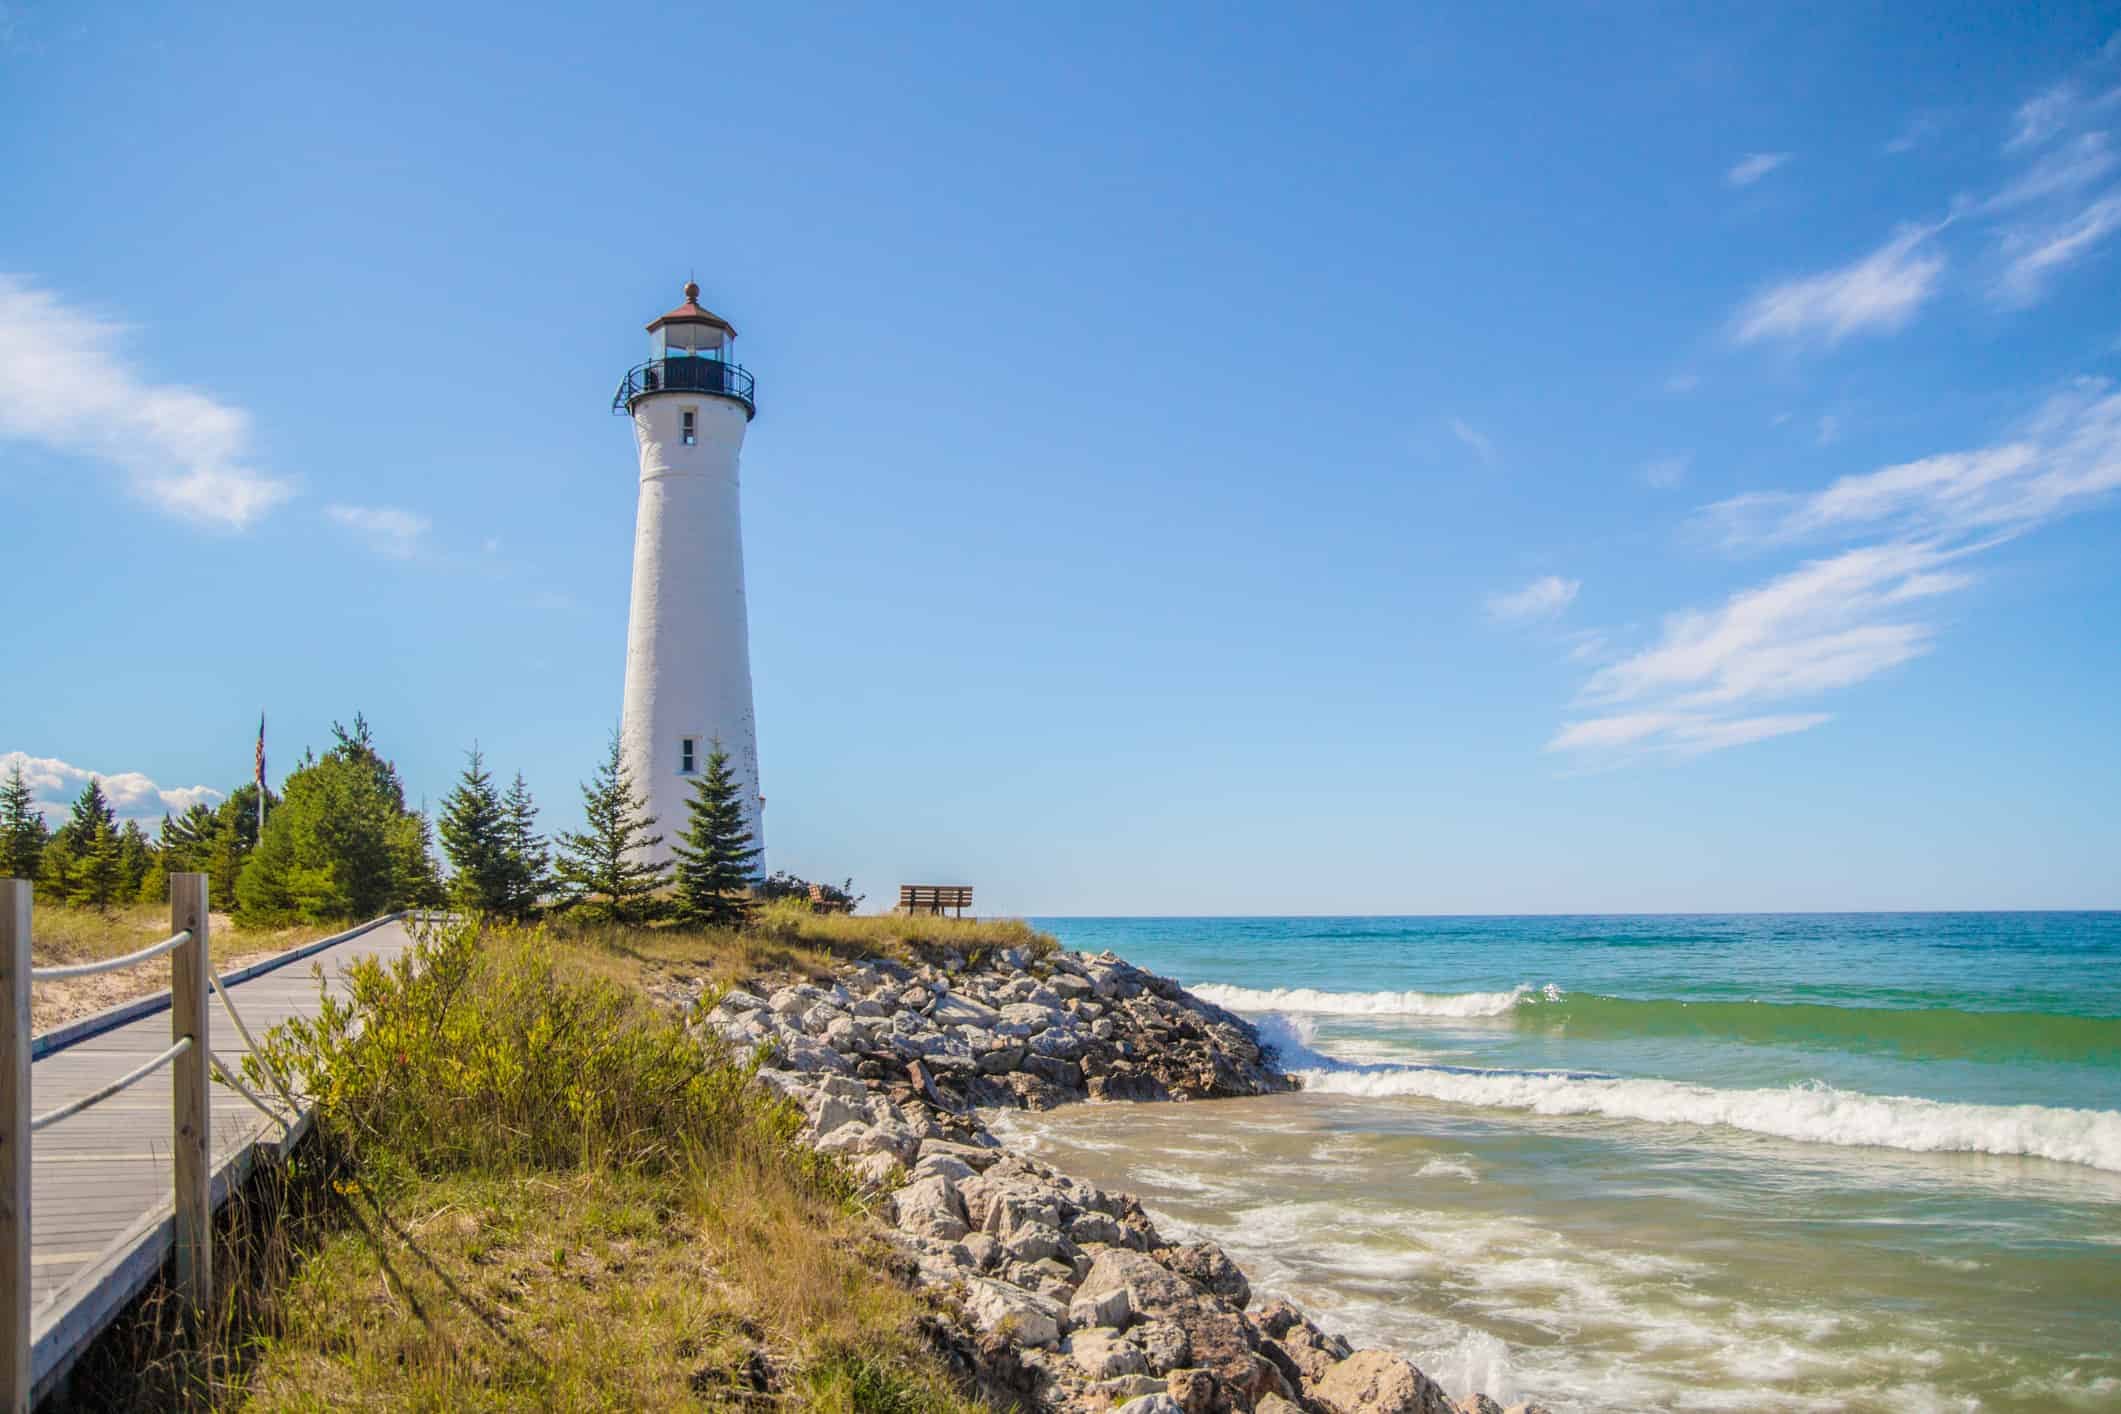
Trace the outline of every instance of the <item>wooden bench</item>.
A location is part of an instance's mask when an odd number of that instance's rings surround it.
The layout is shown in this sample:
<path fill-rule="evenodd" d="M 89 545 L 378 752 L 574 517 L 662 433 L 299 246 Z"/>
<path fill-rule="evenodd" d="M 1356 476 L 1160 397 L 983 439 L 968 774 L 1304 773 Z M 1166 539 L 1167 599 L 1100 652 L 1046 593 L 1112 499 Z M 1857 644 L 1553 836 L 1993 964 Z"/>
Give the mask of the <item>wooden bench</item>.
<path fill-rule="evenodd" d="M 828 898 L 823 885 L 814 883 L 809 886 L 809 899 L 813 913 L 818 914 L 845 913 L 852 914 L 854 907 L 854 900 L 843 898 Z"/>
<path fill-rule="evenodd" d="M 964 909 L 972 905 L 973 886 L 925 885 L 900 885 L 898 909 L 905 913 L 943 914 L 945 910 L 954 908 L 960 918 Z"/>

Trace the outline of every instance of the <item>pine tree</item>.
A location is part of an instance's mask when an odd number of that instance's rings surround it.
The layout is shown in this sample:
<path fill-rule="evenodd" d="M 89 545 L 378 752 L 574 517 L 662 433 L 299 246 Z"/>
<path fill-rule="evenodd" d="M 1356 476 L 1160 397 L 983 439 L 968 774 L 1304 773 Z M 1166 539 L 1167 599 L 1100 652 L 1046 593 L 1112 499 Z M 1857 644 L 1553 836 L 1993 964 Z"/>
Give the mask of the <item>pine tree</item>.
<path fill-rule="evenodd" d="M 118 834 L 112 830 L 108 822 L 98 822 L 72 883 L 72 902 L 105 912 L 120 895 L 123 883 L 123 861 Z"/>
<path fill-rule="evenodd" d="M 76 854 L 85 857 L 93 847 L 97 828 L 102 827 L 116 828 L 115 813 L 101 789 L 99 780 L 92 775 L 72 807 L 70 819 L 61 831 Z"/>
<path fill-rule="evenodd" d="M 173 818 L 167 812 L 159 832 L 159 845 L 165 869 L 174 872 L 197 871 L 202 869 L 216 834 L 218 819 L 215 808 L 199 801 L 189 807 L 182 816 Z"/>
<path fill-rule="evenodd" d="M 514 918 L 525 919 L 532 914 L 550 882 L 548 842 L 536 832 L 536 807 L 522 774 L 518 772 L 503 802 L 505 847 L 508 865 L 508 889 L 507 910 Z"/>
<path fill-rule="evenodd" d="M 38 874 L 35 881 L 36 897 L 51 904 L 65 904 L 71 901 L 79 866 L 79 861 L 64 829 L 53 835 L 42 850 Z"/>
<path fill-rule="evenodd" d="M 391 901 L 397 907 L 439 907 L 448 900 L 435 860 L 428 819 L 424 811 L 409 811 L 397 819 L 389 834 L 393 894 Z"/>
<path fill-rule="evenodd" d="M 450 889 L 452 899 L 459 908 L 484 913 L 507 913 L 511 903 L 511 864 L 507 847 L 507 815 L 491 778 L 484 770 L 482 753 L 474 746 L 456 787 L 443 799 L 438 830 L 453 871 Z"/>
<path fill-rule="evenodd" d="M 48 831 L 42 816 L 35 806 L 32 789 L 27 785 L 19 757 L 11 767 L 5 786 L 0 788 L 0 877 L 35 881 L 38 876 Z"/>
<path fill-rule="evenodd" d="M 120 873 L 118 896 L 125 899 L 133 899 L 139 894 L 142 884 L 154 863 L 154 849 L 147 835 L 135 820 L 127 819 L 119 833 Z"/>
<path fill-rule="evenodd" d="M 645 921 L 654 911 L 654 895 L 667 880 L 669 863 L 644 859 L 644 854 L 662 843 L 663 836 L 648 834 L 657 822 L 647 814 L 622 763 L 618 734 L 613 732 L 607 757 L 591 781 L 582 785 L 587 829 L 579 833 L 562 833 L 557 840 L 556 880 L 576 904 L 588 903 L 616 922 Z"/>
<path fill-rule="evenodd" d="M 740 927 L 748 918 L 751 904 L 747 893 L 755 878 L 759 853 L 746 822 L 738 786 L 728 769 L 729 758 L 717 739 L 710 750 L 704 774 L 693 778 L 686 830 L 674 848 L 676 884 L 679 906 L 687 921 L 710 926 Z"/>

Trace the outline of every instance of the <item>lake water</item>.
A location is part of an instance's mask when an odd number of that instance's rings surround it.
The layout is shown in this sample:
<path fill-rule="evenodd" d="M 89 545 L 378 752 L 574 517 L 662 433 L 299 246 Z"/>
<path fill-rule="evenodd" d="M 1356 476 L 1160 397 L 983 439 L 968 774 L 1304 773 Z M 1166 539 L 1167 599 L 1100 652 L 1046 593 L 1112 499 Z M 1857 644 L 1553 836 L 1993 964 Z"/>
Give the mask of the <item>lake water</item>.
<path fill-rule="evenodd" d="M 2121 1409 L 2121 913 L 1337 919 L 1040 919 L 1072 949 L 1112 950 L 1258 1022 L 1306 1083 L 1301 1095 L 1188 1106 L 1086 1106 L 1005 1118 L 1002 1126 L 1070 1172 L 1137 1191 L 1168 1227 L 1218 1239 L 1268 1293 L 1288 1295 L 1352 1338 L 1403 1350 L 1453 1391 L 1542 1400 L 1560 1410 Z"/>

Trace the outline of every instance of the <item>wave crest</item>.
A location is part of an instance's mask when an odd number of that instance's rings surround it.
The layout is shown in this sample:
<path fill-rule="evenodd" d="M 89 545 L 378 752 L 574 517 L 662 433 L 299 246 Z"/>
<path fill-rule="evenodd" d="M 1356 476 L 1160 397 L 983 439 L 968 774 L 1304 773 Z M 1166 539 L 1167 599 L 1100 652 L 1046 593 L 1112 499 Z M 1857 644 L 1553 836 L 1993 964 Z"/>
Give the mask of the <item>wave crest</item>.
<path fill-rule="evenodd" d="M 1218 983 L 1204 983 L 1188 987 L 1194 995 L 1228 1009 L 1245 1012 L 1277 1011 L 1329 1015 L 1412 1015 L 1446 1017 L 1487 1017 L 1507 1014 L 1535 992 L 1524 985 L 1507 992 L 1429 993 L 1414 991 L 1335 992 L 1306 988 L 1257 989 Z M 1559 992 L 1550 987 L 1546 994 L 1558 997 Z"/>
<path fill-rule="evenodd" d="M 1692 1083 L 1547 1072 L 1477 1071 L 1415 1066 L 1347 1066 L 1305 1050 L 1299 1075 L 1307 1091 L 1364 1096 L 1411 1096 L 1470 1106 L 1519 1110 L 1547 1116 L 1594 1116 L 1660 1124 L 1716 1125 L 1799 1141 L 1841 1146 L 2034 1157 L 2121 1172 L 2121 1113 L 2091 1109 L 1973 1104 L 1845 1091 L 1814 1082 L 1778 1089 L 1721 1090 Z"/>

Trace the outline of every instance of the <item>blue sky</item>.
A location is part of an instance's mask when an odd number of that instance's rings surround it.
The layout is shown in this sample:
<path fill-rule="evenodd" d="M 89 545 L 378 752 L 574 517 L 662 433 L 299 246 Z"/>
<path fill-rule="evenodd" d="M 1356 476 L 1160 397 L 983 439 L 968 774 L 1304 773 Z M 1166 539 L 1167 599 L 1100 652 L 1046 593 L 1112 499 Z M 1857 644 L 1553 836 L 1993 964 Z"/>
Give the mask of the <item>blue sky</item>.
<path fill-rule="evenodd" d="M 635 481 L 631 432 L 607 399 L 689 272 L 737 327 L 761 393 L 744 460 L 753 650 L 773 864 L 885 894 L 900 880 L 971 880 L 984 908 L 1049 913 L 1583 911 L 2121 906 L 2121 515 L 2121 48 L 2112 11 L 1969 6 L 1907 18 L 1842 6 L 1705 17 L 1646 6 L 1526 11 L 1092 7 L 1071 13 L 696 7 L 157 8 L 0 5 L 0 492 L 9 584 L 0 752 L 23 752 L 55 799 L 102 771 L 136 814 L 244 780 L 259 707 L 270 712 L 275 775 L 360 709 L 419 796 L 439 799 L 474 739 L 567 826 L 619 707 Z"/>

